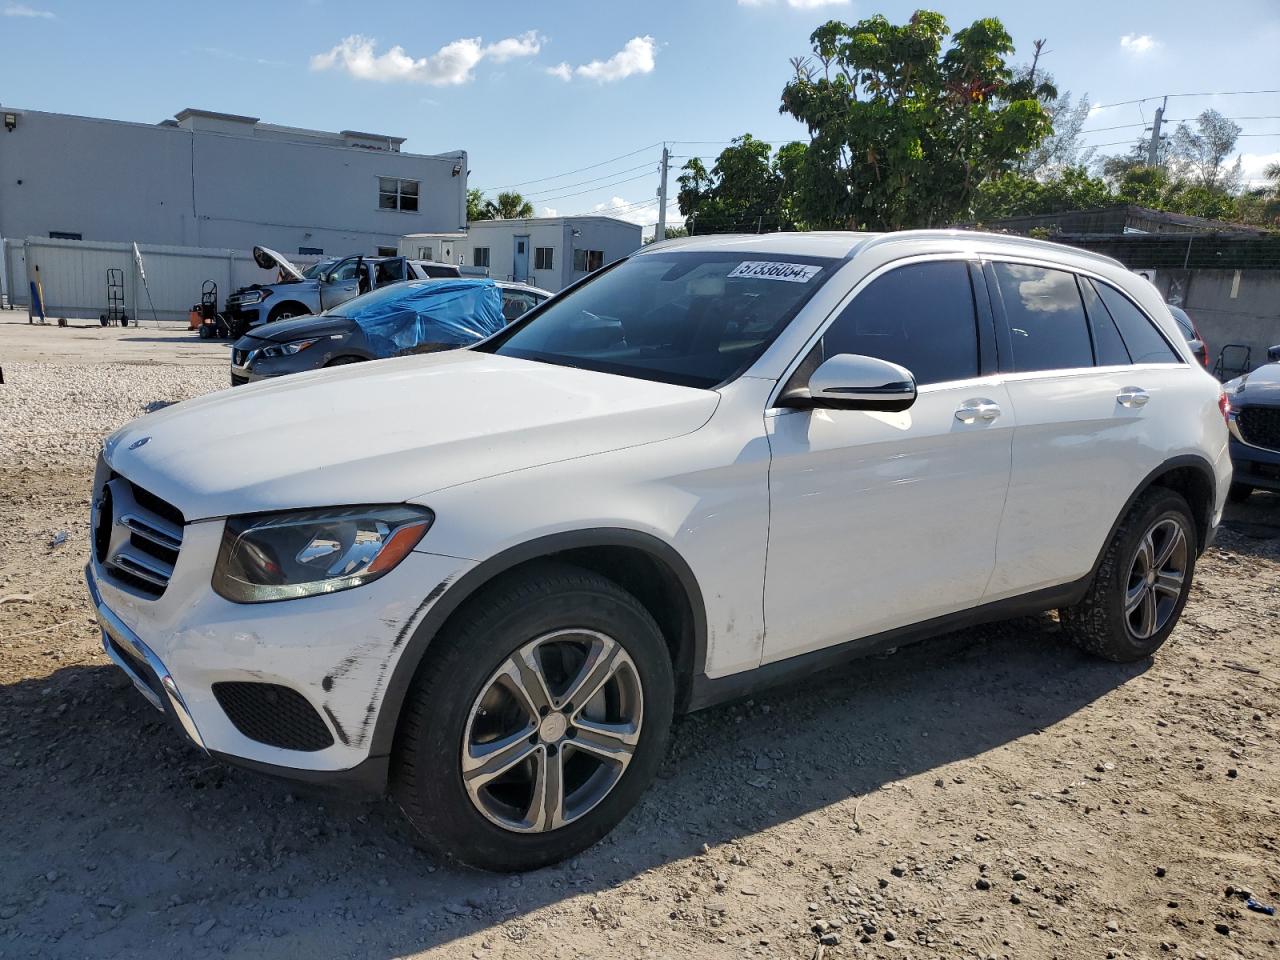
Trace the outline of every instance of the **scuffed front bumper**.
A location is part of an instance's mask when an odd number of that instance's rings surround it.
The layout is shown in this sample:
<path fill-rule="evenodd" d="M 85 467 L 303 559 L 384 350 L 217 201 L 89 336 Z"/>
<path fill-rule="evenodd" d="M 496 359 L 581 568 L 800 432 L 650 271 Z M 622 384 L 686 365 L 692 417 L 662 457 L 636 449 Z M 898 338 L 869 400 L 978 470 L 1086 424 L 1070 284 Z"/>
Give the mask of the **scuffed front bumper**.
<path fill-rule="evenodd" d="M 470 561 L 413 552 L 393 571 L 375 582 L 334 594 L 260 604 L 235 604 L 216 595 L 209 583 L 223 524 L 218 520 L 189 523 L 171 582 L 160 598 L 143 597 L 117 581 L 93 558 L 85 568 L 88 591 L 102 629 L 104 649 L 152 705 L 163 711 L 192 743 L 216 757 L 263 772 L 309 782 L 377 791 L 385 782 L 388 757 L 373 755 L 373 733 L 387 684 L 409 635 L 431 606 L 423 601 L 440 583 L 454 580 L 473 565 Z M 332 734 L 332 744 L 317 750 L 293 750 L 261 743 L 240 731 L 212 692 L 214 683 L 270 683 L 288 687 L 306 699 Z"/>

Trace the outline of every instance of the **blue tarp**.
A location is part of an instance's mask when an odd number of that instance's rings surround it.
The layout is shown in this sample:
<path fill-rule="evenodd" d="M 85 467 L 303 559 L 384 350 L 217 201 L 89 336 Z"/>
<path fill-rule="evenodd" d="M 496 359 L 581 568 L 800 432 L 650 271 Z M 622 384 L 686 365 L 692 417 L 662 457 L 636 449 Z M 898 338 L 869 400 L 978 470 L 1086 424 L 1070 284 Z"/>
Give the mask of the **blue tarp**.
<path fill-rule="evenodd" d="M 373 292 L 334 309 L 333 313 L 358 323 L 378 356 L 391 356 L 424 348 L 446 348 L 469 345 L 499 332 L 505 325 L 501 290 L 491 279 L 463 279 L 399 283 Z"/>

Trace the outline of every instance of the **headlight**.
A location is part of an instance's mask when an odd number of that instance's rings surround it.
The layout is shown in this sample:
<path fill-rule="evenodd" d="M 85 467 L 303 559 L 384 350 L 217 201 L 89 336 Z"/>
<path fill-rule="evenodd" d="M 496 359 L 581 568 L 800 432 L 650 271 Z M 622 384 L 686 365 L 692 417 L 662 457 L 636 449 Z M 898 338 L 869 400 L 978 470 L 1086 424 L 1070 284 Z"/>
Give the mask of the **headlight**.
<path fill-rule="evenodd" d="M 259 356 L 265 358 L 277 358 L 297 354 L 313 345 L 323 338 L 312 338 L 264 348 L 259 352 Z"/>
<path fill-rule="evenodd" d="M 264 291 L 259 290 L 251 290 L 235 296 L 235 300 L 240 305 L 251 305 L 261 302 L 265 297 Z"/>
<path fill-rule="evenodd" d="M 373 581 L 393 569 L 417 544 L 430 527 L 435 515 L 425 508 L 403 505 L 297 510 L 285 513 L 228 518 L 211 584 L 220 596 L 237 603 L 252 603 L 296 598 L 348 589 Z"/>

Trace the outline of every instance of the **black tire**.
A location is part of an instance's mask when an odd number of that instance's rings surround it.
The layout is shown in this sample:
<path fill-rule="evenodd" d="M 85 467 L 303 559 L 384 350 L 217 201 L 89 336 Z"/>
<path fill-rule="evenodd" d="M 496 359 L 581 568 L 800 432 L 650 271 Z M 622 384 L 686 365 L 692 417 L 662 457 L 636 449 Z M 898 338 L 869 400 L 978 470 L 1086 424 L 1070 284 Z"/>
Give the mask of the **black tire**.
<path fill-rule="evenodd" d="M 1247 484 L 1234 482 L 1229 486 L 1228 497 L 1229 502 L 1238 504 L 1247 501 L 1255 488 Z"/>
<path fill-rule="evenodd" d="M 360 362 L 364 362 L 365 358 L 351 355 L 344 355 L 332 359 L 325 364 L 325 367 L 332 367 L 356 363 Z"/>
<path fill-rule="evenodd" d="M 495 871 L 525 871 L 561 861 L 594 844 L 622 820 L 651 782 L 664 755 L 673 713 L 674 685 L 671 663 L 663 637 L 653 618 L 634 596 L 600 575 L 568 564 L 541 563 L 483 590 L 456 614 L 436 638 L 408 693 L 399 723 L 393 756 L 392 793 L 428 849 L 470 866 Z M 642 721 L 630 761 L 602 799 L 568 824 L 542 832 L 518 832 L 500 826 L 479 810 L 464 784 L 462 766 L 464 743 L 475 707 L 485 716 L 479 697 L 488 690 L 498 668 L 531 641 L 562 630 L 589 630 L 610 636 L 630 658 L 641 689 Z M 564 753 L 565 770 L 574 753 Z"/>
<path fill-rule="evenodd" d="M 1197 531 L 1191 511 L 1185 499 L 1174 491 L 1158 487 L 1143 494 L 1130 509 L 1113 535 L 1086 596 L 1076 605 L 1058 611 L 1067 637 L 1080 648 L 1099 657 L 1118 662 L 1130 662 L 1147 658 L 1162 646 L 1177 623 L 1189 593 L 1198 552 Z M 1164 612 L 1151 614 L 1159 623 L 1158 629 L 1143 637 L 1125 611 L 1126 595 L 1130 589 L 1143 540 L 1150 530 L 1167 530 L 1170 521 L 1176 524 L 1185 540 L 1185 558 L 1181 561 L 1182 575 L 1180 590 Z M 1157 610 L 1166 602 L 1152 591 Z M 1141 588 L 1140 579 L 1132 588 Z"/>

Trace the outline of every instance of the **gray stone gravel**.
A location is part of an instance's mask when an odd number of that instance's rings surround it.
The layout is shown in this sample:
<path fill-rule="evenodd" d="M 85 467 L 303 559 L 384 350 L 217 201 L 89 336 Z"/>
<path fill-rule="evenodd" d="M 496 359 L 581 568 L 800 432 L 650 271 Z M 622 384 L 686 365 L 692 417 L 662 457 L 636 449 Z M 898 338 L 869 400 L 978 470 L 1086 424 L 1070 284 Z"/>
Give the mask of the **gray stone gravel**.
<path fill-rule="evenodd" d="M 0 464 L 9 467 L 30 468 L 91 465 L 104 436 L 135 418 L 177 402 L 227 387 L 227 369 L 208 365 L 124 363 L 114 364 L 19 361 L 4 363 L 5 386 L 0 387 Z"/>

